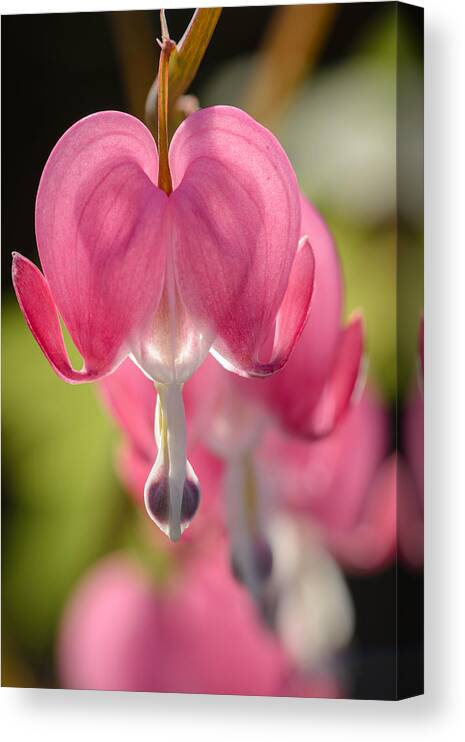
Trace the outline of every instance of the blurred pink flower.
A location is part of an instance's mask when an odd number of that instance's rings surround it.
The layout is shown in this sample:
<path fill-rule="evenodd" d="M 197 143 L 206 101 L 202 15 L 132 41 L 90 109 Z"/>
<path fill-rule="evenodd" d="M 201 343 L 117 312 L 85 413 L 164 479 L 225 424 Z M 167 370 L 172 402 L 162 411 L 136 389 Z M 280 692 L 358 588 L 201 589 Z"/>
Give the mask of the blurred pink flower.
<path fill-rule="evenodd" d="M 340 691 L 334 679 L 326 675 L 307 679 L 297 673 L 272 634 L 258 622 L 254 606 L 246 593 L 232 579 L 223 553 L 216 553 L 214 559 L 190 560 L 186 570 L 165 585 L 155 585 L 138 565 L 122 555 L 111 556 L 99 563 L 79 584 L 66 609 L 62 622 L 58 651 L 58 663 L 61 680 L 65 687 L 87 689 L 256 695 L 338 696 Z"/>
<path fill-rule="evenodd" d="M 372 390 L 367 389 L 358 404 L 352 406 L 344 419 L 330 436 L 310 444 L 295 437 L 285 436 L 270 428 L 257 454 L 263 485 L 268 491 L 268 496 L 278 501 L 283 508 L 296 514 L 301 521 L 304 517 L 317 528 L 325 544 L 345 567 L 357 570 L 371 570 L 384 566 L 394 556 L 396 543 L 396 459 L 389 454 L 389 417 Z"/>

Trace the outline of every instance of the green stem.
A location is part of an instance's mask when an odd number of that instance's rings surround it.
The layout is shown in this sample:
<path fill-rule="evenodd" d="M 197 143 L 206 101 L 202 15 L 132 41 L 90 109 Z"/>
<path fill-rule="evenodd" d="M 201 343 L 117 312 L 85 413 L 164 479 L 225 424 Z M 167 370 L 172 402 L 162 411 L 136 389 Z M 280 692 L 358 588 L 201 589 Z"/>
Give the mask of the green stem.
<path fill-rule="evenodd" d="M 193 81 L 207 49 L 221 13 L 222 8 L 197 8 L 190 23 L 178 45 L 174 49 L 170 57 L 169 70 L 170 98 L 168 112 L 168 120 L 169 130 L 173 129 L 176 118 L 176 105 L 179 97 L 183 95 Z M 158 127 L 157 121 L 159 114 L 159 106 L 157 106 L 158 88 L 158 77 L 152 85 L 147 98 L 145 112 L 146 123 L 155 137 Z M 162 29 L 166 29 L 166 21 L 162 20 Z"/>

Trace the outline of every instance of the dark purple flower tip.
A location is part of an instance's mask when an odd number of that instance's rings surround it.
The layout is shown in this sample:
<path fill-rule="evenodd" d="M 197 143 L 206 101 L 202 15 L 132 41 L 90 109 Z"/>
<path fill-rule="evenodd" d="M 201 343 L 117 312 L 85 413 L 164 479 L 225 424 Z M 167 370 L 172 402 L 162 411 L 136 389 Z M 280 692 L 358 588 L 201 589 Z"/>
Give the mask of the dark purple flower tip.
<path fill-rule="evenodd" d="M 170 533 L 170 503 L 168 477 L 163 476 L 152 483 L 148 488 L 145 500 L 146 507 L 150 516 L 165 533 Z M 181 509 L 181 515 L 180 519 L 181 533 L 188 527 L 195 515 L 198 509 L 200 500 L 200 489 L 196 483 L 186 478 L 184 485 Z"/>
<path fill-rule="evenodd" d="M 250 558 L 246 555 L 240 554 L 233 548 L 231 556 L 231 568 L 234 576 L 240 583 L 247 584 L 250 578 L 256 580 L 260 583 L 264 583 L 271 575 L 273 564 L 273 554 L 270 546 L 262 535 L 253 539 L 250 545 Z"/>
<path fill-rule="evenodd" d="M 276 630 L 276 620 L 279 600 L 277 594 L 273 592 L 272 594 L 262 595 L 258 603 L 258 607 L 261 618 L 265 626 L 272 632 Z"/>

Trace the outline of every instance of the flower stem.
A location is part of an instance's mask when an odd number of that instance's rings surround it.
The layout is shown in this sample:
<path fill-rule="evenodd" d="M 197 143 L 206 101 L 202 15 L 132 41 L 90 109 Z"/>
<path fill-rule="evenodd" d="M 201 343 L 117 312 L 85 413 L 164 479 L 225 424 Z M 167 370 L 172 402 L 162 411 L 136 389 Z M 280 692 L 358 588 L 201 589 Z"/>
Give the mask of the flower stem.
<path fill-rule="evenodd" d="M 181 114 L 178 103 L 180 97 L 185 93 L 195 77 L 207 49 L 221 13 L 221 8 L 197 8 L 187 29 L 170 58 L 170 101 L 168 113 L 168 123 L 169 131 L 173 132 L 184 118 Z M 153 82 L 147 97 L 145 109 L 145 116 L 146 122 L 153 135 L 157 135 L 158 105 L 158 78 Z"/>
<path fill-rule="evenodd" d="M 168 124 L 168 111 L 169 103 L 168 99 L 169 77 L 169 62 L 170 56 L 176 45 L 169 37 L 164 11 L 162 9 L 161 14 L 162 40 L 158 42 L 161 49 L 159 65 L 158 84 L 158 146 L 159 156 L 158 187 L 170 195 L 173 189 L 168 156 L 169 147 Z"/>
<path fill-rule="evenodd" d="M 231 541 L 231 559 L 234 574 L 240 575 L 240 579 L 254 599 L 260 604 L 263 582 L 269 575 L 264 575 L 260 562 L 260 548 L 263 543 L 267 549 L 266 541 L 263 535 L 264 521 L 257 481 L 252 459 L 249 455 L 240 455 L 227 460 L 223 485 L 223 489 L 226 499 L 226 508 L 228 525 Z"/>

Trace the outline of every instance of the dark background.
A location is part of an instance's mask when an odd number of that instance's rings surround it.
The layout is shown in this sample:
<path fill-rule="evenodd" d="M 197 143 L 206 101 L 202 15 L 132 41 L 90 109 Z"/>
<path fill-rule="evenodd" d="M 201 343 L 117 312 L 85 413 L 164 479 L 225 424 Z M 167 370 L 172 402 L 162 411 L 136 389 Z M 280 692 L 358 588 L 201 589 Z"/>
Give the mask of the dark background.
<path fill-rule="evenodd" d="M 113 33 L 111 12 L 4 16 L 2 20 L 2 180 L 3 189 L 2 210 L 3 240 L 2 268 L 5 283 L 10 286 L 10 254 L 14 249 L 31 258 L 36 254 L 34 232 L 34 202 L 40 176 L 51 149 L 67 128 L 77 120 L 95 111 L 110 109 L 129 111 L 129 102 L 126 98 Z M 252 51 L 257 48 L 272 12 L 272 7 L 224 8 L 210 45 L 191 90 L 195 94 L 216 64 L 243 52 Z M 360 34 L 380 11 L 379 4 L 359 3 L 340 8 L 320 62 L 324 65 L 344 56 L 350 48 L 354 34 Z M 174 39 L 180 39 L 192 15 L 191 9 L 167 12 L 170 32 Z M 153 11 L 154 77 L 157 69 L 158 53 L 155 40 L 159 33 L 158 13 Z"/>
<path fill-rule="evenodd" d="M 10 262 L 13 249 L 37 261 L 34 233 L 34 202 L 41 172 L 51 150 L 63 132 L 75 121 L 92 112 L 106 109 L 129 110 L 116 49 L 111 13 L 94 13 L 2 16 L 2 293 L 11 291 Z M 390 699 L 396 696 L 396 675 L 395 644 L 399 643 L 399 694 L 408 695 L 418 691 L 422 682 L 418 659 L 418 641 L 422 642 L 423 616 L 418 614 L 418 606 L 423 598 L 423 579 L 398 567 L 370 577 L 349 578 L 357 618 L 356 637 L 346 658 L 352 679 L 352 696 L 360 698 Z M 191 91 L 195 94 L 216 64 L 243 52 L 256 50 L 274 8 L 270 7 L 224 8 L 213 38 Z M 347 55 L 354 34 L 360 33 L 380 11 L 380 3 L 357 3 L 341 6 L 319 62 L 321 67 Z M 171 37 L 179 40 L 191 17 L 191 9 L 167 12 Z M 158 58 L 154 40 L 159 33 L 158 12 L 152 13 L 154 46 L 154 77 Z M 3 514 L 7 516 L 8 483 L 4 481 Z M 399 626 L 396 625 L 396 591 L 399 587 Z M 8 517 L 3 518 L 3 528 L 7 527 Z"/>

